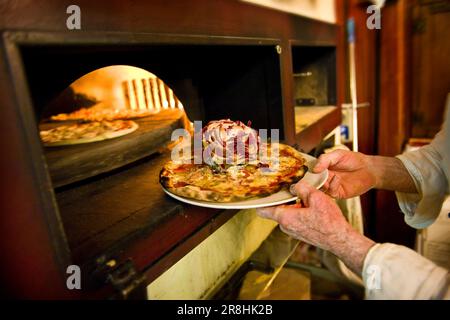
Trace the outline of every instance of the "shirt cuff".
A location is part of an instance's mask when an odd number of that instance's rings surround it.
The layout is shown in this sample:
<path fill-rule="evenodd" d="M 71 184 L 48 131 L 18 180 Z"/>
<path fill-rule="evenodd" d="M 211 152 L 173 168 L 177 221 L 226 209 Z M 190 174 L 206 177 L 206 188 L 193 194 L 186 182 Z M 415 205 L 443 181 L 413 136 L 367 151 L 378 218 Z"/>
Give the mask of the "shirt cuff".
<path fill-rule="evenodd" d="M 444 186 L 439 186 L 440 182 L 438 177 L 436 177 L 432 172 L 427 172 L 427 168 L 423 169 L 427 175 L 425 178 L 415 164 L 419 159 L 415 159 L 419 154 L 409 153 L 404 154 L 396 157 L 402 161 L 402 162 L 414 181 L 418 193 L 408 193 L 396 192 L 396 196 L 401 210 L 405 215 L 405 222 L 412 227 L 418 229 L 422 229 L 427 227 L 433 223 L 439 215 L 445 198 L 445 193 L 440 190 L 445 190 Z M 426 161 L 423 166 L 427 166 Z"/>
<path fill-rule="evenodd" d="M 438 299 L 448 289 L 448 271 L 443 268 L 437 266 L 414 251 L 405 247 L 388 243 L 377 244 L 370 249 L 365 259 L 362 274 L 366 292 L 366 299 Z"/>

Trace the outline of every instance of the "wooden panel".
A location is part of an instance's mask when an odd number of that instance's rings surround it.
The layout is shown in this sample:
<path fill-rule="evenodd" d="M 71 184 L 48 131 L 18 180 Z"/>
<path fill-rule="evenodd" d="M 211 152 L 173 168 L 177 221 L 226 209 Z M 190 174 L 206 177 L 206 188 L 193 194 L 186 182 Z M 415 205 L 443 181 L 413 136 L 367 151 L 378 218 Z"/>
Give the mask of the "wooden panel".
<path fill-rule="evenodd" d="M 170 157 L 170 152 L 143 160 L 131 168 L 97 179 L 78 187 L 56 193 L 56 195 L 74 263 L 82 266 L 85 274 L 91 275 L 97 258 L 103 256 L 107 259 L 114 259 L 119 263 L 131 257 L 138 270 L 146 270 L 148 281 L 153 280 L 182 257 L 234 215 L 238 210 L 220 210 L 197 207 L 183 204 L 166 195 L 159 184 L 159 173 L 163 165 Z M 92 297 L 105 294 L 110 294 L 109 290 L 104 291 L 93 286 L 93 279 L 88 276 L 84 285 L 83 297 Z"/>
<path fill-rule="evenodd" d="M 291 145 L 295 144 L 296 139 L 295 136 L 295 121 L 294 104 L 295 106 L 294 97 L 294 86 L 292 73 L 293 71 L 292 54 L 291 45 L 288 40 L 284 40 L 282 44 L 282 50 L 283 50 L 280 61 L 282 93 L 283 105 L 283 112 L 285 140 L 287 144 Z"/>
<path fill-rule="evenodd" d="M 149 159 L 145 159 L 131 167 L 107 176 L 95 179 L 83 185 L 56 193 L 57 200 L 74 261 L 81 264 L 115 246 L 120 247 L 119 243 L 123 240 L 129 241 L 129 238 L 142 232 L 147 233 L 153 232 L 157 226 L 167 219 L 171 219 L 175 216 L 183 216 L 186 208 L 179 202 L 165 195 L 159 183 L 159 173 L 162 167 L 170 158 L 170 153 L 162 155 L 155 155 Z M 167 244 L 163 243 L 154 243 L 147 253 L 149 257 L 154 247 L 163 247 Z M 212 216 L 219 212 L 218 210 L 204 210 L 200 208 L 194 208 L 198 211 L 212 212 L 205 216 Z M 186 222 L 186 227 L 195 222 L 193 221 Z M 171 236 L 178 232 L 172 229 Z"/>
<path fill-rule="evenodd" d="M 330 113 L 332 113 L 337 108 L 333 106 L 313 106 L 309 107 L 295 107 L 295 126 L 297 134 L 318 122 L 319 122 Z"/>
<path fill-rule="evenodd" d="M 377 46 L 377 34 L 378 30 L 375 29 L 371 30 L 366 27 L 366 21 L 368 17 L 365 5 L 358 5 L 358 1 L 352 0 L 350 4 L 349 16 L 354 18 L 356 28 L 355 35 L 356 39 L 355 50 L 356 78 L 357 94 L 358 103 L 369 103 L 368 107 L 358 109 L 358 133 L 359 151 L 368 154 L 373 154 L 375 151 L 375 131 L 376 115 L 375 111 L 376 105 L 376 83 L 377 65 L 376 60 Z"/>
<path fill-rule="evenodd" d="M 0 249 L 3 258 L 0 267 L 0 296 L 11 298 L 61 298 L 76 297 L 78 292 L 65 290 L 64 274 L 61 265 L 69 260 L 58 260 L 61 255 L 58 239 L 62 235 L 53 233 L 51 225 L 55 223 L 55 219 L 49 219 L 45 200 L 40 190 L 46 186 L 36 185 L 36 173 L 33 169 L 33 159 L 29 154 L 34 152 L 33 147 L 25 143 L 25 134 L 21 129 L 21 124 L 18 120 L 18 111 L 17 102 L 13 94 L 15 90 L 12 81 L 8 80 L 10 76 L 6 63 L 4 47 L 0 46 L 0 97 L 2 106 L 0 110 L 0 126 L 2 130 L 2 137 L 0 143 L 2 154 L 0 158 L 0 175 L 2 179 L 0 185 Z"/>
<path fill-rule="evenodd" d="M 450 90 L 450 65 L 449 61 L 450 53 L 450 42 L 447 34 L 450 27 L 450 11 L 432 11 L 432 2 L 428 2 L 426 6 L 424 1 L 412 1 L 415 3 L 414 8 L 414 28 L 412 38 L 412 93 L 413 97 L 412 102 L 412 136 L 432 138 L 440 130 L 444 116 L 446 97 Z"/>
<path fill-rule="evenodd" d="M 411 22 L 410 17 L 411 2 L 403 0 L 388 2 L 383 12 L 381 35 L 380 68 L 380 94 L 379 109 L 378 142 L 377 146 L 379 154 L 385 156 L 394 156 L 402 152 L 403 145 L 408 138 L 410 111 L 410 75 L 409 71 L 410 53 L 409 39 Z M 386 191 L 377 191 L 376 198 L 376 240 L 382 242 L 391 242 L 413 246 L 415 231 L 404 223 L 404 215 L 400 211 L 394 193 Z"/>
<path fill-rule="evenodd" d="M 309 152 L 317 146 L 323 139 L 327 135 L 341 123 L 341 112 L 340 108 L 336 108 L 321 118 L 321 121 L 317 122 L 306 128 L 296 135 L 296 143 L 299 148 L 304 152 Z"/>
<path fill-rule="evenodd" d="M 336 33 L 336 98 L 337 106 L 340 107 L 344 103 L 348 102 L 348 71 L 346 41 L 346 20 L 348 16 L 348 0 L 336 0 L 335 6 L 336 8 L 336 23 L 338 29 Z"/>
<path fill-rule="evenodd" d="M 333 44 L 335 42 L 334 25 L 317 21 L 233 0 L 174 0 L 170 1 L 158 0 L 147 1 L 143 0 L 130 1 L 114 0 L 101 0 L 95 1 L 81 0 L 76 2 L 82 12 L 81 28 L 82 32 L 97 31 L 116 31 L 157 33 L 238 36 L 253 37 L 266 37 L 292 39 L 300 39 L 304 42 Z M 66 28 L 66 8 L 74 2 L 69 0 L 53 1 L 41 1 L 38 7 L 33 0 L 7 0 L 0 3 L 0 10 L 2 17 L 0 24 L 0 29 L 11 29 L 72 32 Z"/>
<path fill-rule="evenodd" d="M 378 138 L 378 151 L 380 155 L 390 156 L 394 156 L 402 152 L 403 143 L 408 139 L 409 99 L 409 59 L 410 49 L 407 35 L 410 31 L 408 26 L 409 22 L 408 13 L 410 9 L 410 1 L 398 0 L 389 4 L 384 8 L 383 19 L 383 26 L 381 30 L 381 37 L 380 68 L 381 72 L 380 83 L 380 100 Z"/>
<path fill-rule="evenodd" d="M 148 234 L 143 234 L 139 237 L 139 241 L 131 241 L 118 253 L 127 253 L 116 256 L 111 256 L 119 263 L 125 261 L 128 257 L 132 257 L 134 264 L 139 270 L 143 270 L 148 283 L 154 280 L 178 261 L 235 215 L 238 210 L 227 210 L 223 211 L 189 206 L 185 206 L 182 214 L 177 214 L 159 224 L 158 227 Z M 95 299 L 108 297 L 114 294 L 112 287 L 109 285 L 99 287 L 93 287 L 83 293 L 83 297 L 90 299 Z"/>

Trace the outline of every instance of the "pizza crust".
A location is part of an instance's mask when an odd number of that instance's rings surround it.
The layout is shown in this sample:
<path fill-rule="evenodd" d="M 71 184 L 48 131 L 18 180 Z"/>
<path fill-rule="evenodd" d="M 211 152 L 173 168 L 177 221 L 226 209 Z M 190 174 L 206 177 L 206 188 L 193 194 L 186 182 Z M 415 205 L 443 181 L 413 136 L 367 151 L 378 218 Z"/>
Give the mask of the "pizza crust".
<path fill-rule="evenodd" d="M 131 128 L 123 129 L 115 131 L 105 132 L 97 136 L 89 138 L 69 139 L 62 140 L 53 142 L 43 142 L 44 146 L 49 147 L 64 146 L 82 144 L 96 142 L 111 139 L 117 138 L 131 133 L 135 131 L 139 128 L 139 125 L 133 121 L 129 121 L 131 122 Z"/>
<path fill-rule="evenodd" d="M 260 174 L 254 174 L 255 179 L 260 179 L 259 184 L 253 182 L 247 187 L 243 186 L 244 182 L 240 183 L 242 181 L 251 181 L 251 179 L 242 178 L 244 179 L 235 178 L 222 174 L 213 173 L 211 168 L 205 165 L 187 165 L 189 168 L 190 176 L 186 179 L 190 179 L 197 174 L 197 183 L 184 180 L 183 174 L 176 171 L 180 168 L 170 160 L 160 172 L 160 182 L 166 190 L 180 196 L 208 202 L 231 202 L 240 201 L 263 197 L 273 194 L 297 182 L 304 176 L 308 169 L 300 152 L 289 146 L 285 145 L 279 144 L 280 155 L 284 153 L 282 156 L 286 157 L 286 153 L 295 160 L 296 166 L 291 170 L 287 167 L 283 168 L 287 173 L 284 177 L 279 174 L 265 176 Z M 276 185 L 272 182 L 276 180 Z M 266 180 L 269 184 L 264 184 Z M 219 188 L 215 184 L 221 185 Z"/>
<path fill-rule="evenodd" d="M 71 113 L 63 113 L 56 115 L 51 116 L 50 119 L 52 121 L 109 121 L 119 120 L 136 119 L 147 117 L 153 115 L 158 112 L 151 110 L 136 110 L 124 109 L 116 111 L 105 108 L 100 110 L 93 108 L 82 108 Z"/>

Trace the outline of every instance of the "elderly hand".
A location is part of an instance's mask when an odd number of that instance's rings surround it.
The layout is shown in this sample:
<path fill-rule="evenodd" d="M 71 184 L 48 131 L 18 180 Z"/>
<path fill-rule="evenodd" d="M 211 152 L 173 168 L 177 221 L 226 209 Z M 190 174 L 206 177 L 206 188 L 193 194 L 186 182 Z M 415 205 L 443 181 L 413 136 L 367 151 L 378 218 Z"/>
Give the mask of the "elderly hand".
<path fill-rule="evenodd" d="M 322 192 L 314 188 L 303 182 L 298 182 L 290 191 L 294 193 L 303 201 L 304 207 L 298 204 L 294 205 L 265 208 L 258 209 L 257 212 L 261 217 L 273 219 L 279 223 L 282 230 L 293 237 L 332 252 L 339 257 L 353 270 L 360 273 L 362 269 L 364 259 L 368 251 L 374 244 L 374 242 L 355 231 L 348 223 L 343 216 L 339 208 L 333 200 Z"/>
<path fill-rule="evenodd" d="M 323 186 L 322 190 L 335 198 L 349 198 L 363 194 L 375 186 L 377 181 L 373 165 L 371 163 L 372 158 L 361 153 L 342 150 L 337 150 L 327 154 L 322 154 L 319 158 L 317 163 L 313 170 L 316 174 L 328 169 L 330 174 L 327 181 Z"/>

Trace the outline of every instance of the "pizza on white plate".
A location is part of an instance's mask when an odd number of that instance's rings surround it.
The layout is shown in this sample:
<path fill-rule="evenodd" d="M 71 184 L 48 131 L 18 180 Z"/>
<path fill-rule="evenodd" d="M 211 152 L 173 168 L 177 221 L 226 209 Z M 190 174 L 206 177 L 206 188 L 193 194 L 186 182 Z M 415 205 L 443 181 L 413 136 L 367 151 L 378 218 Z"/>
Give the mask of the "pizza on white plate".
<path fill-rule="evenodd" d="M 232 202 L 267 196 L 275 193 L 300 180 L 307 171 L 306 161 L 297 150 L 285 144 L 273 143 L 266 144 L 261 142 L 255 130 L 241 123 L 228 120 L 211 121 L 202 131 L 202 156 L 206 155 L 204 151 L 210 149 L 210 156 L 202 161 L 194 161 L 194 156 L 188 161 L 172 160 L 165 164 L 160 173 L 160 184 L 170 192 L 177 195 L 198 200 L 214 202 Z M 237 152 L 236 144 L 241 141 L 242 152 Z M 234 142 L 234 147 L 229 149 L 230 141 Z M 225 155 L 227 149 L 235 151 Z"/>
<path fill-rule="evenodd" d="M 79 144 L 88 143 L 121 137 L 134 131 L 139 127 L 134 121 L 128 120 L 116 120 L 114 121 L 104 121 L 80 123 L 66 125 L 62 125 L 52 129 L 40 131 L 40 136 L 45 146 L 59 146 Z"/>

